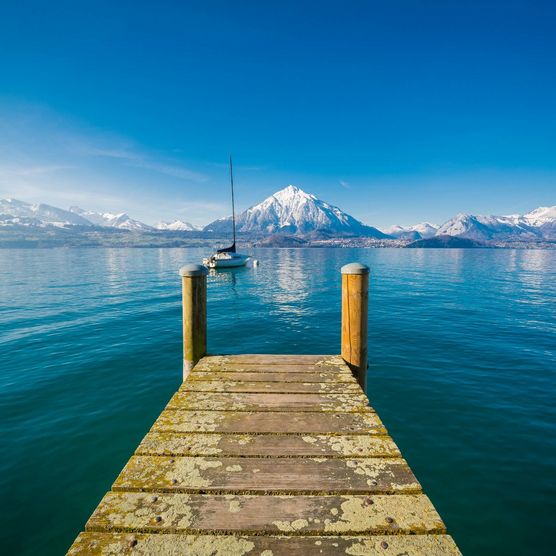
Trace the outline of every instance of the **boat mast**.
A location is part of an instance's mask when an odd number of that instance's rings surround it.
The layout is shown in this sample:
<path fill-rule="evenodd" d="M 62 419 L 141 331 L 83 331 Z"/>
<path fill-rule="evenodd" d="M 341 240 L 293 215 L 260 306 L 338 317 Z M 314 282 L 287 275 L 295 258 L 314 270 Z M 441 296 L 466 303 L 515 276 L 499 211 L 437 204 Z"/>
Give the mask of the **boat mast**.
<path fill-rule="evenodd" d="M 235 210 L 234 197 L 233 178 L 232 161 L 232 157 L 230 153 L 230 160 L 229 158 L 230 168 L 230 176 L 231 188 L 232 208 L 232 212 L 233 234 L 233 243 L 234 251 L 235 253 L 236 235 Z"/>

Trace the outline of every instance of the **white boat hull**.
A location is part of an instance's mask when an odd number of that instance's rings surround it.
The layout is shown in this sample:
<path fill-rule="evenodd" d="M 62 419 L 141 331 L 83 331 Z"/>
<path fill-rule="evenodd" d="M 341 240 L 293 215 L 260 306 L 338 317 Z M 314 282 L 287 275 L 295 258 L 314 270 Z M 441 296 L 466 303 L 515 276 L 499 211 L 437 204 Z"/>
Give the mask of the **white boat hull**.
<path fill-rule="evenodd" d="M 249 256 L 235 253 L 219 253 L 203 260 L 204 264 L 209 268 L 217 269 L 220 268 L 230 268 L 241 267 L 246 265 L 250 257 Z"/>

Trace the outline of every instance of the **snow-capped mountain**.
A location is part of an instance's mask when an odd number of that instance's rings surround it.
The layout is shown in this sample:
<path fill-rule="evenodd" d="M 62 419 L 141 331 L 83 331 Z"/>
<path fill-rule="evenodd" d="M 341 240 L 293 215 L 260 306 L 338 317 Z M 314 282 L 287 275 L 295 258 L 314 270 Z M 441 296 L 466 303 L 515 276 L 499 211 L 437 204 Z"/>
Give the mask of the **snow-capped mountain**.
<path fill-rule="evenodd" d="M 527 224 L 520 222 L 519 216 L 510 216 L 504 217 L 494 216 L 472 215 L 460 213 L 442 225 L 437 231 L 437 235 L 446 235 L 462 237 L 482 241 L 488 241 L 496 238 L 500 239 L 511 238 L 534 239 L 536 234 Z"/>
<path fill-rule="evenodd" d="M 396 238 L 411 239 L 426 239 L 435 235 L 439 227 L 439 226 L 428 222 L 424 222 L 408 227 L 404 227 L 396 225 L 391 227 L 387 231 L 388 234 Z"/>
<path fill-rule="evenodd" d="M 54 226 L 58 227 L 75 226 L 91 226 L 91 222 L 79 215 L 69 211 L 45 204 L 32 204 L 14 199 L 0 199 L 0 226 L 34 226 L 39 227 Z"/>
<path fill-rule="evenodd" d="M 556 205 L 551 207 L 540 207 L 524 215 L 523 214 L 523 219 L 529 223 L 530 225 L 540 227 L 548 223 L 552 223 L 556 222 Z"/>
<path fill-rule="evenodd" d="M 523 218 L 528 224 L 538 229 L 541 235 L 545 239 L 556 239 L 556 206 L 550 207 L 540 207 L 524 215 Z"/>
<path fill-rule="evenodd" d="M 314 232 L 334 233 L 344 235 L 362 235 L 380 238 L 387 236 L 375 228 L 367 226 L 334 206 L 327 203 L 293 185 L 290 185 L 275 193 L 260 203 L 244 211 L 236 217 L 237 231 L 259 234 L 283 233 L 297 235 L 302 235 Z M 228 232 L 231 227 L 231 216 L 213 222 L 205 227 L 204 231 L 219 232 Z"/>
<path fill-rule="evenodd" d="M 152 229 L 152 227 L 137 220 L 134 220 L 125 213 L 114 214 L 109 212 L 101 213 L 93 211 L 87 211 L 75 206 L 70 207 L 70 211 L 84 218 L 94 225 L 129 230 L 134 230 L 139 231 Z"/>
<path fill-rule="evenodd" d="M 0 199 L 0 226 L 8 226 L 45 228 L 50 226 L 61 227 L 84 226 L 91 227 L 95 226 L 115 228 L 126 230 L 137 230 L 141 231 L 152 230 L 152 227 L 131 218 L 125 213 L 116 214 L 110 213 L 101 213 L 93 211 L 87 211 L 75 206 L 67 210 L 45 204 L 32 204 L 14 199 Z"/>
<path fill-rule="evenodd" d="M 436 236 L 447 236 L 461 237 L 479 241 L 506 241 L 551 240 L 556 239 L 556 206 L 550 207 L 540 207 L 524 215 L 516 214 L 503 216 L 487 215 L 475 215 L 460 213 L 440 226 L 426 222 L 410 227 L 393 226 L 386 231 L 390 236 L 401 239 L 426 239 Z"/>
<path fill-rule="evenodd" d="M 556 206 L 551 207 L 540 207 L 524 215 L 510 215 L 504 216 L 459 214 L 445 223 L 437 230 L 436 235 L 448 235 L 468 238 L 481 241 L 498 240 L 533 240 L 556 239 Z"/>
<path fill-rule="evenodd" d="M 199 228 L 191 224 L 191 223 L 179 220 L 176 220 L 172 222 L 159 222 L 154 224 L 154 228 L 158 230 L 173 231 L 198 231 Z"/>

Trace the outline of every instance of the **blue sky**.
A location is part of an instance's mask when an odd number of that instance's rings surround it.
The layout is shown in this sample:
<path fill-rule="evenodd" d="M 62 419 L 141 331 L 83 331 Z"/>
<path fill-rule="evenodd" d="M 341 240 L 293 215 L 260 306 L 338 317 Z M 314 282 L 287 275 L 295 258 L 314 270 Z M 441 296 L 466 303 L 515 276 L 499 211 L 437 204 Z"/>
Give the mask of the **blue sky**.
<path fill-rule="evenodd" d="M 229 213 L 226 156 L 235 155 L 238 208 L 246 208 L 291 182 L 340 207 L 369 224 L 384 228 L 394 223 L 409 224 L 425 220 L 441 223 L 458 212 L 508 214 L 556 203 L 556 5 L 551 2 L 519 1 L 380 0 L 356 1 L 126 2 L 35 2 L 21 0 L 0 5 L 0 196 L 58 205 L 127 212 L 148 222 L 180 218 L 201 224 Z"/>

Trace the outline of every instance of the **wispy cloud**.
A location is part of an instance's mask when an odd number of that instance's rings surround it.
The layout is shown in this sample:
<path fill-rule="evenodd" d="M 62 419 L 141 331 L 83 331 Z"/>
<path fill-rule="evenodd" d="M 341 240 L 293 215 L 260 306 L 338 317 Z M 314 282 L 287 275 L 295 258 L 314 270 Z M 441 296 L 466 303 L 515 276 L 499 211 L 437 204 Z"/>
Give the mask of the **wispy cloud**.
<path fill-rule="evenodd" d="M 147 160 L 137 159 L 129 163 L 138 168 L 142 168 L 177 178 L 179 179 L 193 181 L 201 183 L 207 181 L 209 177 L 201 173 L 190 170 L 182 166 L 171 165 Z"/>
<path fill-rule="evenodd" d="M 339 185 L 346 189 L 350 189 L 350 187 L 349 183 L 343 180 L 339 180 Z"/>
<path fill-rule="evenodd" d="M 38 176 L 55 173 L 66 170 L 72 169 L 76 166 L 62 165 L 47 165 L 45 166 L 0 166 L 0 179 L 9 179 L 15 177 L 27 177 Z"/>
<path fill-rule="evenodd" d="M 115 159 L 123 161 L 128 165 L 137 168 L 148 170 L 173 177 L 183 180 L 193 181 L 201 183 L 206 181 L 210 178 L 202 173 L 194 171 L 184 166 L 166 161 L 156 160 L 151 156 L 129 147 L 109 147 L 87 144 L 83 144 L 76 148 L 76 152 L 80 153 L 82 156 L 101 157 Z"/>

